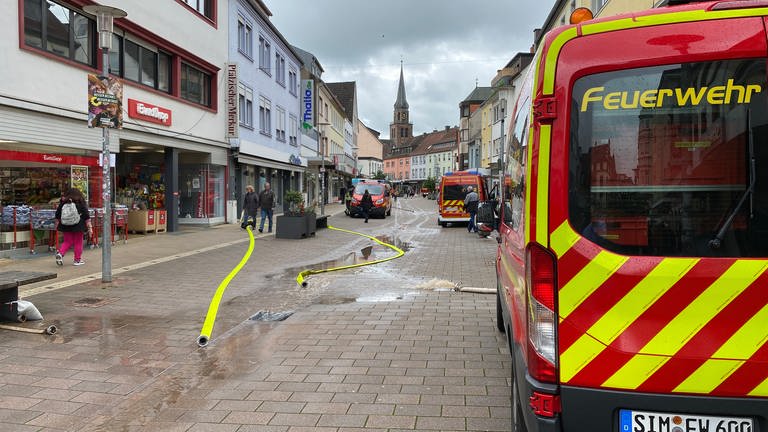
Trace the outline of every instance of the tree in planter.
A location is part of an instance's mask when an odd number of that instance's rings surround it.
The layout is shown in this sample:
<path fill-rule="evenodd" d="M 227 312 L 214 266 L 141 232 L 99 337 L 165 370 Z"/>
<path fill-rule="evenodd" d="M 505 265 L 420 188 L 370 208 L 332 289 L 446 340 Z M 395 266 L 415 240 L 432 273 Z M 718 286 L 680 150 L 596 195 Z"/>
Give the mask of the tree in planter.
<path fill-rule="evenodd" d="M 285 215 L 292 216 L 296 216 L 303 215 L 305 211 L 304 206 L 304 199 L 302 193 L 298 191 L 290 190 L 285 193 L 284 199 L 288 205 L 288 211 Z"/>

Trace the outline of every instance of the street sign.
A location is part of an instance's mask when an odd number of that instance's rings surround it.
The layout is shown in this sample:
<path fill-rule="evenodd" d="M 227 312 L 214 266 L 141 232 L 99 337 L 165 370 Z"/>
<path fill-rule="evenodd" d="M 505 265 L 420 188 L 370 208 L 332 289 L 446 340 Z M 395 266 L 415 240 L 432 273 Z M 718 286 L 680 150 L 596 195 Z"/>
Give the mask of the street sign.
<path fill-rule="evenodd" d="M 327 170 L 323 167 L 321 167 L 319 171 L 321 173 L 325 173 L 326 171 Z"/>

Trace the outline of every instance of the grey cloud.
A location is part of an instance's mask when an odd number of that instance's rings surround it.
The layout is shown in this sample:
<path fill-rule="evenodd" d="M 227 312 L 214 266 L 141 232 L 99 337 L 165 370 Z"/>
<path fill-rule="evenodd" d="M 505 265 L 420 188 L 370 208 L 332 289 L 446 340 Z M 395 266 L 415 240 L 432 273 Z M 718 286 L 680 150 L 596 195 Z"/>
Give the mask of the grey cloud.
<path fill-rule="evenodd" d="M 265 0 L 273 15 L 272 22 L 289 42 L 315 54 L 325 69 L 324 80 L 331 82 L 353 80 L 357 82 L 359 99 L 358 107 L 360 116 L 367 125 L 379 131 L 386 139 L 396 96 L 400 59 L 404 62 L 407 95 L 415 134 L 458 124 L 458 104 L 474 89 L 476 78 L 481 86 L 488 86 L 495 73 L 517 52 L 530 50 L 534 28 L 541 26 L 552 5 L 552 1 L 516 0 L 477 0 L 470 2 L 455 0 L 392 0 L 382 1 L 360 0 Z"/>

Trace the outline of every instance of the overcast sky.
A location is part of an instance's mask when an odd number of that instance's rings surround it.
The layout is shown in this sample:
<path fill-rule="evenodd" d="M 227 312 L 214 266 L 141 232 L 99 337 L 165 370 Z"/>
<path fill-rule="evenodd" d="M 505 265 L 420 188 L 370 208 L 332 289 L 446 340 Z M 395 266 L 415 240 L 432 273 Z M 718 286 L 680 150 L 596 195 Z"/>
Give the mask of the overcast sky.
<path fill-rule="evenodd" d="M 542 26 L 555 0 L 348 0 L 264 0 L 273 15 L 271 21 L 290 43 L 314 54 L 324 68 L 323 81 L 328 82 L 357 81 L 358 116 L 368 126 L 380 132 L 382 138 L 389 138 L 389 125 L 393 117 L 393 106 L 396 99 L 401 59 L 403 63 L 407 98 L 415 135 L 450 126 L 459 126 L 459 103 L 469 95 L 477 84 L 488 87 L 492 78 L 517 52 L 528 52 L 533 42 L 533 30 Z"/>

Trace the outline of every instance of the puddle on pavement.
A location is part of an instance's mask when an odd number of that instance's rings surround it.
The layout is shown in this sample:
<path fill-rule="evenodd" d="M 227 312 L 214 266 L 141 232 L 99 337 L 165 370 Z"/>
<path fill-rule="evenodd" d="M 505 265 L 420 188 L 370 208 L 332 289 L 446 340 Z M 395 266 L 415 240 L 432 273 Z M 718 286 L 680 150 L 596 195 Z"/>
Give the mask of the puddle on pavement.
<path fill-rule="evenodd" d="M 411 242 L 407 242 L 400 239 L 399 238 L 386 235 L 374 237 L 384 243 L 390 244 L 395 246 L 400 249 L 406 252 L 414 248 Z"/>

